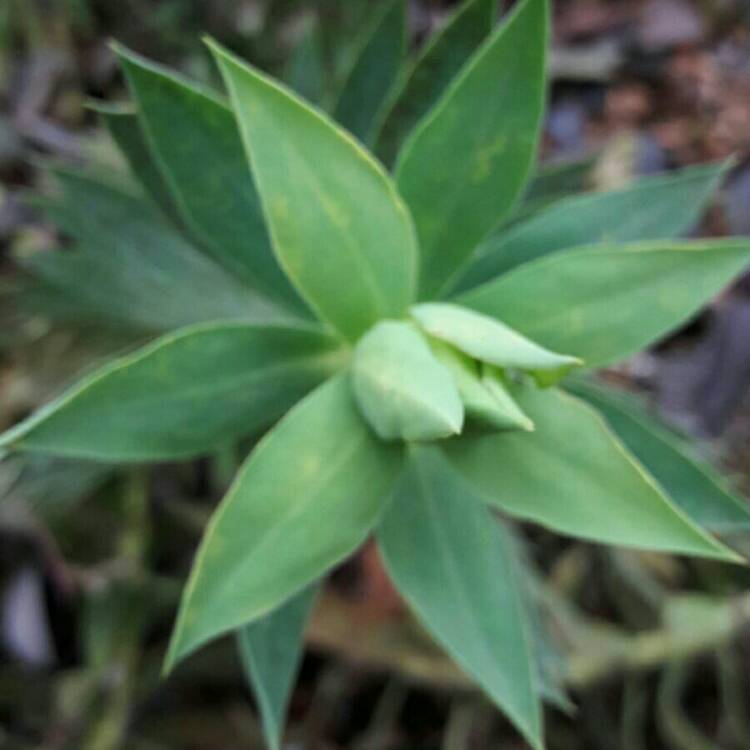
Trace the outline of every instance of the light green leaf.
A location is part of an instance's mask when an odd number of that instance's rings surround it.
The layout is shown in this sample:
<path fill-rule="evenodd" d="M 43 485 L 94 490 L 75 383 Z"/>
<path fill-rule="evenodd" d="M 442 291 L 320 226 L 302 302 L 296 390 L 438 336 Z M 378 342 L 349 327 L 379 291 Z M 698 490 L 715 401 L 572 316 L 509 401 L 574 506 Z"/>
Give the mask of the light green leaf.
<path fill-rule="evenodd" d="M 221 264 L 253 288 L 299 312 L 306 309 L 282 271 L 273 252 L 258 197 L 246 159 L 234 116 L 225 104 L 214 95 L 193 85 L 167 70 L 119 47 L 118 52 L 129 85 L 137 103 L 140 120 L 150 146 L 185 224 L 201 245 Z"/>
<path fill-rule="evenodd" d="M 374 23 L 366 32 L 357 55 L 350 70 L 334 110 L 334 118 L 363 143 L 369 143 L 375 123 L 376 116 L 398 76 L 406 50 L 406 2 L 402 0 L 388 0 L 379 11 Z"/>
<path fill-rule="evenodd" d="M 541 708 L 535 687 L 535 662 L 532 654 L 520 574 L 514 563 L 511 541 L 481 501 L 447 464 L 436 447 L 410 448 L 408 465 L 378 530 L 378 541 L 390 577 L 429 631 L 481 686 L 535 749 L 543 746 Z"/>
<path fill-rule="evenodd" d="M 445 441 L 444 446 L 450 460 L 491 504 L 515 516 L 533 521 L 564 534 L 609 544 L 701 556 L 725 560 L 738 560 L 733 553 L 693 524 L 686 514 L 669 500 L 608 429 L 597 413 L 582 402 L 555 389 L 542 390 L 529 386 L 512 393 L 520 406 L 537 427 L 533 433 L 510 432 Z"/>
<path fill-rule="evenodd" d="M 485 367 L 448 345 L 438 341 L 431 341 L 431 348 L 437 359 L 450 370 L 462 401 L 467 418 L 481 425 L 497 429 L 516 429 L 533 430 L 533 424 L 523 413 L 497 379 L 489 372 L 479 374 Z"/>
<path fill-rule="evenodd" d="M 285 81 L 294 91 L 311 104 L 319 105 L 323 100 L 326 88 L 326 75 L 319 29 L 316 19 L 312 16 L 308 16 L 303 20 L 304 26 L 298 42 L 291 54 L 285 73 Z"/>
<path fill-rule="evenodd" d="M 276 253 L 290 278 L 318 313 L 351 340 L 355 340 L 380 318 L 401 316 L 413 298 L 416 281 L 417 245 L 409 214 L 384 171 L 358 144 L 327 118 L 269 79 L 214 45 L 216 56 L 231 94 L 268 221 Z"/>
<path fill-rule="evenodd" d="M 74 246 L 63 252 L 40 252 L 23 261 L 24 268 L 56 298 L 53 314 L 60 320 L 146 332 L 161 332 L 200 322 L 221 319 L 240 319 L 261 322 L 288 320 L 293 317 L 244 286 L 189 243 L 145 202 L 119 189 L 85 175 L 59 169 L 54 172 L 63 189 L 56 198 L 35 200 L 47 216 L 73 240 Z M 46 307 L 43 296 L 39 301 Z"/>
<path fill-rule="evenodd" d="M 588 367 L 601 366 L 621 359 L 643 348 L 687 320 L 750 263 L 750 240 L 738 239 L 646 243 L 620 246 L 597 246 L 558 253 L 526 264 L 457 298 L 458 303 L 498 319 L 546 347 L 580 357 Z"/>
<path fill-rule="evenodd" d="M 582 364 L 578 359 L 546 350 L 500 322 L 457 305 L 446 303 L 425 303 L 411 307 L 410 313 L 422 329 L 431 336 L 449 343 L 474 358 L 497 367 L 519 369 L 531 372 L 538 382 L 545 385 L 551 384 L 563 377 L 574 367 Z"/>
<path fill-rule="evenodd" d="M 123 155 L 133 176 L 139 181 L 147 193 L 170 219 L 177 221 L 179 215 L 172 198 L 171 192 L 160 171 L 142 130 L 135 108 L 110 106 L 99 103 L 93 107 L 105 124 L 112 138 Z"/>
<path fill-rule="evenodd" d="M 393 90 L 379 117 L 377 144 L 376 151 L 385 164 L 393 165 L 402 142 L 422 117 L 429 111 L 464 64 L 490 32 L 494 23 L 496 6 L 495 0 L 466 0 L 424 46 L 408 72 Z"/>
<path fill-rule="evenodd" d="M 435 106 L 422 120 L 403 147 L 396 168 L 397 184 L 414 216 L 421 247 L 420 297 L 432 297 L 446 287 L 478 244 L 507 214 L 524 187 L 535 155 L 544 106 L 546 50 L 548 31 L 548 5 L 546 0 L 523 0 L 507 20 L 472 57 Z"/>
<path fill-rule="evenodd" d="M 523 412 L 510 395 L 502 379 L 497 373 L 493 373 L 491 369 L 484 365 L 482 378 L 481 382 L 485 389 L 489 392 L 496 404 L 499 411 L 503 412 L 511 423 L 520 428 L 527 431 L 533 431 L 534 427 L 533 422 Z"/>
<path fill-rule="evenodd" d="M 569 386 L 571 390 L 597 408 L 603 415 L 611 428 L 683 511 L 696 523 L 702 527 L 718 533 L 750 529 L 750 507 L 747 501 L 731 493 L 721 475 L 706 462 L 697 457 L 688 442 L 666 428 L 649 415 L 635 399 L 626 397 L 600 385 L 589 382 L 576 381 Z"/>
<path fill-rule="evenodd" d="M 463 423 L 463 408 L 459 394 L 449 370 L 434 357 L 427 343 L 415 328 L 408 323 L 395 321 L 382 321 L 367 333 L 356 346 L 352 364 L 352 383 L 355 397 L 361 410 L 376 433 L 384 440 L 433 440 L 460 433 Z"/>
<path fill-rule="evenodd" d="M 340 360 L 335 341 L 313 328 L 251 325 L 238 322 L 203 324 L 168 335 L 134 353 L 106 365 L 14 428 L 0 436 L 0 444 L 17 450 L 107 461 L 145 461 L 183 458 L 200 454 L 268 425 L 332 372 Z"/>
<path fill-rule="evenodd" d="M 265 615 L 355 551 L 375 525 L 401 465 L 401 449 L 378 441 L 362 418 L 352 398 L 349 379 L 342 375 L 321 386 L 291 411 L 256 447 L 212 518 L 198 552 L 183 598 L 165 665 L 167 670 L 207 641 Z"/>
<path fill-rule="evenodd" d="M 685 233 L 696 223 L 716 189 L 729 164 L 723 163 L 686 169 L 676 173 L 640 180 L 621 190 L 574 197 L 559 201 L 540 213 L 483 243 L 477 251 L 476 258 L 459 283 L 459 288 L 465 289 L 484 282 L 521 264 L 562 249 L 592 244 L 668 239 Z"/>
<path fill-rule="evenodd" d="M 303 654 L 303 636 L 318 590 L 318 586 L 312 586 L 293 597 L 271 613 L 238 631 L 237 636 L 242 663 L 256 699 L 261 717 L 265 739 L 270 750 L 280 750 L 288 706 Z"/>

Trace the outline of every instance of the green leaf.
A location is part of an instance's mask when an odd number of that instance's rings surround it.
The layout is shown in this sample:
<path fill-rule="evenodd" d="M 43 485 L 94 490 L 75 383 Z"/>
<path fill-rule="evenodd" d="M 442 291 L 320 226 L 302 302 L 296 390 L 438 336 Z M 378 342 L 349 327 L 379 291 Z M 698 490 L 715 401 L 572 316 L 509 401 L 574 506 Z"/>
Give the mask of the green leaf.
<path fill-rule="evenodd" d="M 435 357 L 450 370 L 462 401 L 467 419 L 495 429 L 516 429 L 533 430 L 533 424 L 519 408 L 496 377 L 487 372 L 480 376 L 480 370 L 485 368 L 451 346 L 438 342 L 430 342 Z"/>
<path fill-rule="evenodd" d="M 511 541 L 489 511 L 447 464 L 436 447 L 410 448 L 408 465 L 378 530 L 378 540 L 389 575 L 424 625 L 452 656 L 481 686 L 535 749 L 543 746 L 541 706 L 535 688 L 535 670 L 519 573 L 514 564 Z"/>
<path fill-rule="evenodd" d="M 334 110 L 334 118 L 363 143 L 370 143 L 376 116 L 398 76 L 406 49 L 406 2 L 402 0 L 390 0 L 380 12 L 371 28 L 367 30 L 342 90 Z"/>
<path fill-rule="evenodd" d="M 525 212 L 575 193 L 585 192 L 592 169 L 596 163 L 596 155 L 588 154 L 581 157 L 542 164 L 529 182 L 521 205 L 519 209 Z"/>
<path fill-rule="evenodd" d="M 741 238 L 674 243 L 664 242 L 582 248 L 554 254 L 526 264 L 457 298 L 458 303 L 498 319 L 546 347 L 579 357 L 590 367 L 601 366 L 621 359 L 645 347 L 687 320 L 750 263 L 750 241 Z"/>
<path fill-rule="evenodd" d="M 459 284 L 459 288 L 465 289 L 484 282 L 519 265 L 562 249 L 592 244 L 667 239 L 681 235 L 691 229 L 701 215 L 727 169 L 728 162 L 686 169 L 673 174 L 640 180 L 621 190 L 574 197 L 559 201 L 530 219 L 513 227 L 508 231 L 493 237 L 478 249 L 476 258 Z"/>
<path fill-rule="evenodd" d="M 444 289 L 470 255 L 479 241 L 507 214 L 524 187 L 536 152 L 544 106 L 546 50 L 548 31 L 548 5 L 546 0 L 523 0 L 505 23 L 487 41 L 468 62 L 433 109 L 424 117 L 403 147 L 396 168 L 397 185 L 414 215 L 421 251 L 420 296 L 431 297 Z"/>
<path fill-rule="evenodd" d="M 459 394 L 449 370 L 434 357 L 427 343 L 415 328 L 407 322 L 382 321 L 367 333 L 356 346 L 352 364 L 352 383 L 355 397 L 362 412 L 379 437 L 385 440 L 433 440 L 460 433 L 463 423 L 463 408 Z"/>
<path fill-rule="evenodd" d="M 554 202 L 578 193 L 584 193 L 592 189 L 589 177 L 597 161 L 597 154 L 588 154 L 581 157 L 541 165 L 539 169 L 529 180 L 523 197 L 514 207 L 509 216 L 497 226 L 475 251 L 473 256 L 480 252 L 482 247 L 504 233 L 517 224 L 542 210 Z M 457 282 L 461 280 L 459 275 Z"/>
<path fill-rule="evenodd" d="M 214 45 L 214 50 L 231 95 L 260 192 L 277 255 L 290 278 L 319 314 L 353 341 L 380 318 L 401 316 L 415 295 L 417 248 L 411 219 L 386 173 L 360 146 L 336 125 L 285 89 Z"/>
<path fill-rule="evenodd" d="M 564 682 L 566 669 L 563 642 L 568 639 L 559 632 L 562 619 L 569 626 L 569 614 L 561 612 L 563 607 L 571 607 L 561 595 L 550 594 L 547 586 L 543 581 L 543 575 L 532 560 L 525 537 L 515 526 L 504 522 L 502 527 L 510 542 L 508 548 L 522 581 L 522 588 L 529 625 L 531 648 L 536 664 L 537 690 L 542 700 L 548 702 L 570 717 L 575 713 L 575 708 L 566 693 Z M 564 599 L 564 604 L 560 604 L 560 599 Z"/>
<path fill-rule="evenodd" d="M 483 386 L 491 395 L 498 409 L 504 413 L 512 424 L 526 431 L 533 431 L 534 427 L 533 422 L 523 412 L 510 395 L 506 387 L 502 378 L 485 366 L 481 381 Z"/>
<path fill-rule="evenodd" d="M 311 104 L 319 105 L 323 100 L 326 88 L 326 75 L 319 29 L 314 16 L 307 16 L 304 20 L 304 27 L 298 42 L 291 55 L 285 73 L 285 80 L 289 87 Z"/>
<path fill-rule="evenodd" d="M 256 699 L 261 717 L 265 739 L 270 750 L 280 750 L 283 731 L 291 695 L 303 654 L 303 636 L 318 590 L 318 586 L 312 586 L 293 597 L 271 613 L 238 631 L 237 636 L 242 663 Z"/>
<path fill-rule="evenodd" d="M 39 455 L 15 455 L 0 464 L 0 503 L 15 497 L 20 499 L 33 516 L 44 523 L 46 528 L 56 531 L 58 521 L 72 518 L 75 508 L 110 479 L 115 470 L 113 466 L 98 462 L 60 459 Z M 11 481 L 5 481 L 7 475 L 14 477 Z M 4 452 L 0 451 L 0 461 Z"/>
<path fill-rule="evenodd" d="M 412 307 L 409 312 L 422 329 L 431 336 L 449 343 L 474 358 L 497 367 L 518 369 L 531 372 L 539 383 L 549 385 L 563 377 L 574 367 L 581 364 L 580 360 L 570 356 L 557 354 L 539 346 L 502 323 L 468 309 L 450 303 L 424 303 Z"/>
<path fill-rule="evenodd" d="M 0 436 L 0 445 L 19 450 L 106 461 L 145 461 L 183 458 L 203 453 L 268 425 L 332 372 L 340 359 L 334 340 L 313 328 L 250 325 L 237 322 L 204 324 L 167 335 L 135 353 L 106 365 L 14 428 Z"/>
<path fill-rule="evenodd" d="M 401 465 L 401 449 L 379 442 L 362 419 L 352 397 L 348 378 L 342 375 L 327 382 L 294 408 L 256 447 L 212 518 L 198 552 L 183 598 L 165 665 L 167 670 L 207 641 L 265 615 L 357 549 L 375 525 Z"/>
<path fill-rule="evenodd" d="M 221 264 L 253 288 L 299 312 L 305 307 L 282 271 L 273 252 L 256 190 L 244 156 L 243 146 L 234 116 L 225 104 L 213 95 L 183 80 L 172 73 L 118 46 L 118 53 L 129 85 L 138 105 L 139 116 L 147 138 L 185 224 L 203 247 Z"/>
<path fill-rule="evenodd" d="M 239 319 L 268 322 L 292 317 L 241 284 L 185 240 L 183 236 L 164 222 L 153 208 L 141 200 L 103 182 L 84 175 L 58 169 L 54 173 L 62 187 L 61 195 L 52 199 L 38 199 L 34 202 L 73 240 L 74 246 L 63 252 L 36 253 L 23 263 L 24 267 L 58 298 L 57 310 L 61 319 L 146 332 L 161 332 L 200 322 L 221 319 Z"/>
<path fill-rule="evenodd" d="M 394 89 L 388 101 L 380 113 L 376 151 L 385 164 L 392 165 L 396 159 L 401 144 L 420 119 L 432 108 L 464 64 L 490 32 L 494 23 L 496 4 L 495 0 L 466 0 L 424 46 L 408 72 Z"/>
<path fill-rule="evenodd" d="M 672 503 L 608 429 L 597 413 L 582 402 L 555 389 L 541 390 L 529 386 L 512 393 L 520 407 L 534 422 L 536 429 L 533 433 L 510 432 L 445 441 L 444 446 L 450 460 L 491 504 L 515 516 L 533 521 L 564 534 L 609 544 L 701 556 L 725 560 L 738 560 L 734 554 L 694 525 L 684 512 Z"/>
<path fill-rule="evenodd" d="M 142 185 L 146 192 L 170 219 L 177 221 L 179 215 L 172 198 L 171 192 L 160 171 L 143 132 L 135 109 L 111 106 L 98 103 L 93 107 L 105 124 L 117 146 L 125 158 L 132 174 Z"/>
<path fill-rule="evenodd" d="M 683 511 L 697 524 L 713 532 L 726 533 L 750 528 L 750 508 L 747 501 L 731 493 L 721 475 L 706 462 L 697 457 L 688 442 L 666 428 L 649 415 L 636 400 L 594 383 L 577 381 L 570 384 L 569 389 L 596 407 L 603 415 L 611 428 Z"/>

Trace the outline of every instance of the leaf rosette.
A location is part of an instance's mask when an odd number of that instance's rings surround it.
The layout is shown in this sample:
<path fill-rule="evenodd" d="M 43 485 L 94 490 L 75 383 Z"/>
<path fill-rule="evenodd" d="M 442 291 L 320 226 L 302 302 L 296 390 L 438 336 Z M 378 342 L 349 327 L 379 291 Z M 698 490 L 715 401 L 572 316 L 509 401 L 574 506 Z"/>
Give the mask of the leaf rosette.
<path fill-rule="evenodd" d="M 604 543 L 733 561 L 736 555 L 708 532 L 750 526 L 748 511 L 674 440 L 576 373 L 617 361 L 648 345 L 692 315 L 750 262 L 750 240 L 674 240 L 695 222 L 727 165 L 710 166 L 636 183 L 623 191 L 557 200 L 562 173 L 546 173 L 530 182 L 543 117 L 549 8 L 547 0 L 524 0 L 497 26 L 490 0 L 468 0 L 404 69 L 404 2 L 389 3 L 365 38 L 334 111 L 340 122 L 210 40 L 228 100 L 118 47 L 133 103 L 102 113 L 149 201 L 89 177 L 61 173 L 62 192 L 44 207 L 75 241 L 72 251 L 30 260 L 31 298 L 53 318 L 115 325 L 157 340 L 101 369 L 0 437 L 0 449 L 117 462 L 162 461 L 194 457 L 247 437 L 259 439 L 207 527 L 183 596 L 166 663 L 167 671 L 208 641 L 234 631 L 261 707 L 269 743 L 277 747 L 303 632 L 318 581 L 374 533 L 393 581 L 431 634 L 486 691 L 534 748 L 543 745 L 541 695 L 551 693 L 539 673 L 517 553 L 506 527 L 509 519 L 525 519 L 570 536 Z"/>

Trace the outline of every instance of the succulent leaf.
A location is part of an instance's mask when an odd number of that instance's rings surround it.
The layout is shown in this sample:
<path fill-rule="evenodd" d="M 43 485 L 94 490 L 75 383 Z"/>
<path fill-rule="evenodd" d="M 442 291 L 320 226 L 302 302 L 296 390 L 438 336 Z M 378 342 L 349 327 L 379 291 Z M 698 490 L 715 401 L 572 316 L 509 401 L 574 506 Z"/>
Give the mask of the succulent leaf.
<path fill-rule="evenodd" d="M 378 436 L 384 440 L 426 441 L 439 439 L 460 433 L 463 425 L 464 411 L 460 396 L 450 372 L 433 354 L 421 334 L 410 323 L 397 321 L 382 321 L 361 338 L 355 349 L 352 364 L 352 382 L 354 394 L 362 412 Z"/>

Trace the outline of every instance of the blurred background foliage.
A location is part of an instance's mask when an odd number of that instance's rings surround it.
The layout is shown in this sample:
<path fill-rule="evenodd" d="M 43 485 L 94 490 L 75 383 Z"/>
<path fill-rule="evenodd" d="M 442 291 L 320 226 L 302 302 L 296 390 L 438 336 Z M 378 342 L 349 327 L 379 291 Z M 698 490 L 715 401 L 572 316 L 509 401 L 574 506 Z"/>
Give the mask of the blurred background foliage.
<path fill-rule="evenodd" d="M 19 458 L 0 461 L 0 747 L 7 750 L 221 749 L 261 747 L 260 730 L 231 642 L 208 647 L 162 683 L 159 670 L 181 583 L 209 510 L 224 491 L 240 454 L 229 448 L 200 462 L 126 470 L 80 462 Z M 31 287 L 22 269 L 41 255 L 65 251 L 68 239 L 45 219 L 28 194 L 51 191 L 46 164 L 84 165 L 122 183 L 130 178 L 88 100 L 123 101 L 125 87 L 108 44 L 111 38 L 208 83 L 217 80 L 199 39 L 206 32 L 330 108 L 377 0 L 0 0 L 0 429 L 22 417 L 81 372 L 144 335 L 112 325 L 50 325 L 57 301 Z M 750 748 L 750 572 L 745 568 L 595 547 L 519 526 L 518 542 L 526 546 L 529 589 L 540 605 L 548 668 L 561 672 L 571 691 L 571 702 L 547 713 L 551 750 Z M 698 231 L 709 235 L 750 234 L 750 6 L 743 0 L 556 0 L 550 107 L 543 145 L 544 171 L 525 207 L 574 191 L 612 188 L 644 175 L 734 155 L 734 169 Z M 520 748 L 509 728 L 416 627 L 389 586 L 372 548 L 337 570 L 309 628 L 309 650 L 291 708 L 290 748 Z M 723 472 L 727 486 L 739 495 L 748 492 L 750 445 L 750 283 L 744 278 L 681 332 L 603 375 L 609 382 L 635 392 Z M 421 42 L 444 18 L 453 3 L 412 0 L 410 16 L 413 44 Z M 743 531 L 728 541 L 750 554 L 750 536 Z"/>

